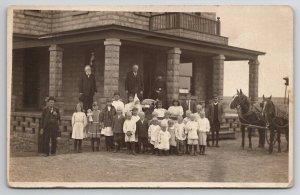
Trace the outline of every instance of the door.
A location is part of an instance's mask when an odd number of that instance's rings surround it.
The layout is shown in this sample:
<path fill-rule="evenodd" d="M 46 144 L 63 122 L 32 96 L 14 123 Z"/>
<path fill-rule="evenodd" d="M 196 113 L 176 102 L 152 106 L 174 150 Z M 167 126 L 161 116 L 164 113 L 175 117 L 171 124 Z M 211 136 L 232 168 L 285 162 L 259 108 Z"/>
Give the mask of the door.
<path fill-rule="evenodd" d="M 153 97 L 152 91 L 153 87 L 154 79 L 155 81 L 156 63 L 155 56 L 152 55 L 148 53 L 145 56 L 144 54 L 143 70 L 144 88 L 144 94 L 143 99 L 152 99 Z"/>

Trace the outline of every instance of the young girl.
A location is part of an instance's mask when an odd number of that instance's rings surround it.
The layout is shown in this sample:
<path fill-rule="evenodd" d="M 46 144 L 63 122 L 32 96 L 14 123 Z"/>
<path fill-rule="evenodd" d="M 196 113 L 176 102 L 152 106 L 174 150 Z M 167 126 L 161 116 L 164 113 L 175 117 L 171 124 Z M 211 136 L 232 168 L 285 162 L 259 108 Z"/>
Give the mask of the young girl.
<path fill-rule="evenodd" d="M 126 119 L 123 125 L 123 131 L 125 134 L 125 140 L 127 147 L 127 154 L 131 154 L 135 155 L 135 140 L 136 122 L 132 119 L 132 115 L 131 112 L 128 112 L 124 115 L 126 115 Z"/>
<path fill-rule="evenodd" d="M 161 129 L 159 125 L 159 122 L 157 118 L 153 118 L 151 123 L 153 123 L 149 126 L 148 133 L 148 138 L 151 145 L 151 151 L 153 155 L 156 154 L 158 154 L 158 141 L 157 143 L 158 134 Z"/>
<path fill-rule="evenodd" d="M 181 106 L 179 101 L 177 100 L 173 100 L 172 104 L 173 105 L 169 107 L 168 111 L 170 112 L 171 116 L 171 117 L 173 120 L 177 120 L 178 115 L 179 116 L 182 116 L 184 114 L 183 111 L 183 107 Z"/>
<path fill-rule="evenodd" d="M 177 120 L 178 122 L 179 123 L 175 124 L 175 133 L 177 144 L 177 150 L 179 155 L 181 155 L 185 154 L 186 150 L 186 140 L 185 123 L 184 125 L 182 116 L 179 116 Z"/>
<path fill-rule="evenodd" d="M 159 154 L 162 155 L 160 154 L 168 155 L 170 147 L 170 142 L 171 136 L 169 132 L 167 131 L 168 123 L 164 121 L 162 121 L 161 124 L 161 130 L 159 131 L 157 140 L 158 144 Z"/>
<path fill-rule="evenodd" d="M 161 101 L 157 101 L 156 103 L 156 107 L 153 112 L 157 113 L 157 117 L 159 121 L 160 120 L 164 119 L 165 115 L 166 109 L 165 110 L 162 106 L 162 102 Z"/>
<path fill-rule="evenodd" d="M 76 106 L 76 111 L 77 112 L 73 113 L 72 120 L 72 126 L 73 128 L 72 133 L 72 137 L 74 140 L 74 151 L 81 152 L 82 141 L 84 137 L 84 129 L 87 124 L 87 119 L 85 114 L 83 111 L 83 107 L 81 103 L 78 103 Z M 78 148 L 78 150 L 76 149 Z M 78 147 L 77 146 L 78 144 Z"/>
<path fill-rule="evenodd" d="M 100 138 L 101 134 L 100 129 L 100 111 L 98 108 L 97 102 L 94 102 L 92 106 L 93 110 L 87 113 L 88 117 L 89 124 L 89 128 L 88 135 L 91 139 L 91 145 L 93 153 L 95 151 L 94 146 L 95 141 L 97 143 L 96 150 L 99 151 L 100 145 Z"/>
<path fill-rule="evenodd" d="M 113 133 L 112 128 L 113 118 L 116 114 L 116 110 L 115 109 L 113 105 L 112 107 L 112 101 L 109 97 L 107 100 L 107 104 L 104 109 L 101 115 L 101 120 L 103 128 L 101 133 L 105 136 L 105 141 L 106 149 L 107 151 L 111 151 L 113 147 Z"/>
<path fill-rule="evenodd" d="M 206 118 L 205 117 L 205 113 L 203 110 L 200 114 L 200 119 L 198 121 L 198 129 L 199 145 L 199 150 L 200 155 L 204 155 L 205 153 L 205 149 L 206 145 L 207 135 L 210 129 L 210 124 L 208 119 Z"/>
<path fill-rule="evenodd" d="M 189 150 L 190 154 L 196 156 L 197 147 L 198 143 L 198 136 L 197 134 L 198 124 L 196 120 L 196 116 L 197 115 L 193 114 L 191 116 L 191 121 L 189 121 L 186 125 L 186 129 L 188 136 L 188 142 Z"/>
<path fill-rule="evenodd" d="M 169 132 L 171 136 L 170 141 L 170 153 L 171 155 L 176 154 L 177 154 L 176 142 L 176 138 L 175 131 L 174 122 L 173 120 L 169 120 L 168 123 L 168 132 Z"/>

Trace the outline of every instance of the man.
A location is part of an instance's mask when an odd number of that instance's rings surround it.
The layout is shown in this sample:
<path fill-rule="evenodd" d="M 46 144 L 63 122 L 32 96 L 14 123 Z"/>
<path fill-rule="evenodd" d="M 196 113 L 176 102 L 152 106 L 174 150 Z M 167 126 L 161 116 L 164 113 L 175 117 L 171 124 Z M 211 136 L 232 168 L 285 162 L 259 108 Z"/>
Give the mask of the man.
<path fill-rule="evenodd" d="M 49 97 L 47 101 L 48 101 L 47 106 L 43 109 L 41 123 L 41 128 L 40 132 L 43 136 L 43 151 L 45 154 L 47 156 L 56 154 L 57 137 L 59 129 L 60 118 L 59 109 L 55 107 L 54 106 L 55 102 L 55 98 L 53 97 Z M 51 142 L 51 152 L 50 149 L 50 140 Z"/>
<path fill-rule="evenodd" d="M 219 101 L 218 97 L 216 96 L 215 96 L 213 101 L 214 102 L 209 105 L 209 120 L 211 124 L 212 140 L 212 145 L 213 147 L 216 139 L 216 147 L 219 147 L 218 141 L 219 143 L 219 137 L 220 123 L 222 122 L 223 114 L 223 106 Z M 208 142 L 208 147 L 209 145 L 209 140 Z M 215 134 L 216 132 L 216 136 L 215 138 Z"/>
<path fill-rule="evenodd" d="M 185 113 L 188 109 L 189 110 L 193 113 L 197 112 L 196 111 L 196 104 L 195 100 L 192 100 L 191 97 L 191 93 L 187 93 L 186 96 L 185 101 L 184 99 L 181 103 L 182 108 L 183 106 L 184 115 L 185 117 Z"/>
<path fill-rule="evenodd" d="M 85 70 L 85 74 L 83 75 L 82 76 L 79 81 L 79 91 L 80 95 L 79 100 L 82 101 L 83 105 L 83 108 L 85 112 L 89 109 L 92 109 L 93 97 L 94 95 L 97 91 L 95 78 L 91 71 L 91 69 L 90 65 L 86 65 L 84 69 Z"/>
<path fill-rule="evenodd" d="M 138 72 L 138 65 L 133 65 L 132 67 L 132 71 L 128 72 L 125 83 L 125 89 L 127 94 L 133 94 L 133 96 L 137 95 L 137 96 L 140 100 L 140 102 L 143 98 L 143 92 L 144 86 L 143 79 L 142 75 Z"/>

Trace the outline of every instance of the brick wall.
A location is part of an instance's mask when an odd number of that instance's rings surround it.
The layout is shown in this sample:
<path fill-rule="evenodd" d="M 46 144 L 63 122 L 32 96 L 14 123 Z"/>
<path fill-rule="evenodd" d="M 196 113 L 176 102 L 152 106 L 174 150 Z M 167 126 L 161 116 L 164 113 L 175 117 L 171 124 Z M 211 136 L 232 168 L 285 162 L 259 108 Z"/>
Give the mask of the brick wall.
<path fill-rule="evenodd" d="M 39 35 L 46 34 L 51 32 L 52 18 L 52 12 L 50 11 L 41 11 L 21 10 L 14 10 L 13 17 L 13 29 L 14 33 L 26 34 L 33 35 Z"/>

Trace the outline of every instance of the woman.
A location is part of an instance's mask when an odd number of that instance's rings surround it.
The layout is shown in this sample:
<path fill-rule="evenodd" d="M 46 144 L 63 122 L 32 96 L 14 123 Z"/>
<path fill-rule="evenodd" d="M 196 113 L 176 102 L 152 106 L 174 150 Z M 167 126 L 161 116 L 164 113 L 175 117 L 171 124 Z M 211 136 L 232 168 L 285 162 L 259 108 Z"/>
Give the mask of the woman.
<path fill-rule="evenodd" d="M 173 100 L 172 102 L 172 106 L 170 106 L 168 110 L 171 114 L 171 117 L 170 118 L 174 120 L 177 120 L 178 115 L 179 116 L 183 116 L 184 112 L 183 114 L 183 108 L 180 104 L 179 100 Z"/>
<path fill-rule="evenodd" d="M 161 74 L 159 74 L 155 80 L 153 90 L 153 95 L 155 100 L 159 100 L 162 101 L 163 106 L 164 106 L 166 101 L 165 102 L 166 98 L 165 100 L 166 94 L 166 82 L 163 78 Z"/>

